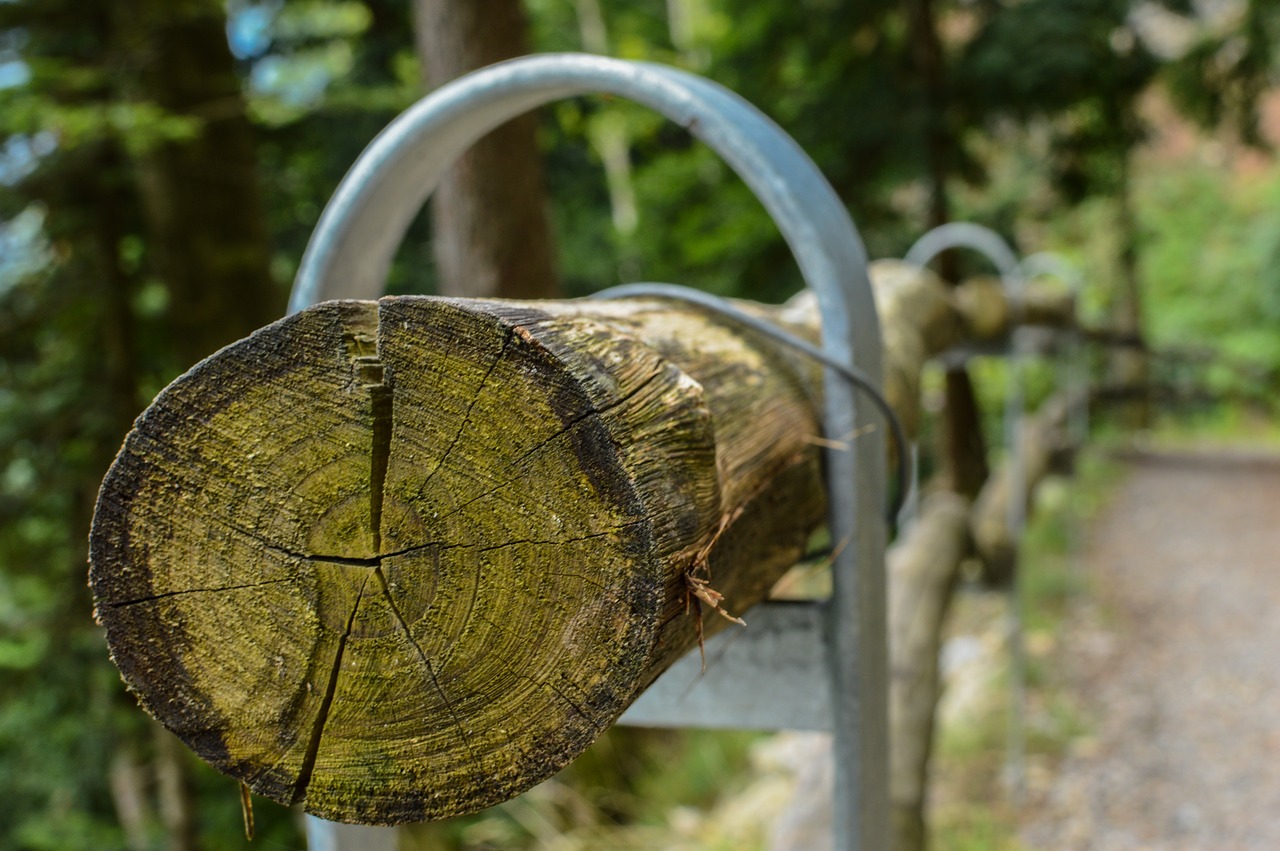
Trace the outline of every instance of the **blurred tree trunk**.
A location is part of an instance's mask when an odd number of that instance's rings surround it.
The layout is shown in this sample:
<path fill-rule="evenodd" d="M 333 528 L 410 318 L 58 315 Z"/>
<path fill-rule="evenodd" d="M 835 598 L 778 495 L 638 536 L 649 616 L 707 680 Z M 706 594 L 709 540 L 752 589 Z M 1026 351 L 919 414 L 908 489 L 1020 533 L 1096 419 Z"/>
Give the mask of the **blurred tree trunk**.
<path fill-rule="evenodd" d="M 109 771 L 109 785 L 118 821 L 124 833 L 126 847 L 131 851 L 146 851 L 148 844 L 148 826 L 152 819 L 149 800 L 146 791 L 146 779 L 131 747 L 126 744 L 118 748 L 112 760 Z"/>
<path fill-rule="evenodd" d="M 537 122 L 534 115 L 525 115 L 491 132 L 458 161 L 433 195 L 434 246 L 441 294 L 522 298 L 550 297 L 559 293 L 542 165 L 536 143 Z M 415 25 L 418 48 L 429 86 L 436 87 L 475 69 L 527 53 L 526 19 L 519 0 L 415 0 Z"/>
<path fill-rule="evenodd" d="M 127 162 L 117 143 L 110 142 L 100 145 L 94 160 L 97 184 L 92 191 L 95 229 L 94 264 L 100 274 L 100 355 L 104 381 L 100 386 L 106 434 L 124 435 L 144 401 L 139 397 L 136 328 L 131 304 L 136 284 L 120 265 L 120 247 L 126 232 L 121 213 L 137 203 L 127 187 Z M 155 823 L 154 807 L 148 793 L 147 774 L 138 759 L 136 743 L 122 731 L 111 764 L 109 782 L 116 814 L 131 851 L 142 851 L 149 846 L 149 833 Z M 85 540 L 97 483 L 96 472 L 106 468 L 116 449 L 114 442 L 102 441 L 92 468 L 95 474 L 78 489 L 77 540 Z M 119 692 L 120 702 L 132 704 L 132 700 Z M 77 568 L 84 559 L 83 553 L 77 553 Z M 76 606 L 77 620 L 84 607 Z"/>
<path fill-rule="evenodd" d="M 608 110 L 595 114 L 588 126 L 588 138 L 600 157 L 603 165 L 610 199 L 611 214 L 615 232 L 625 240 L 633 236 L 639 224 L 639 216 L 631 164 L 631 144 L 625 120 L 619 112 Z M 610 55 L 608 30 L 600 0 L 577 0 L 576 9 L 582 45 L 585 51 L 601 55 Z"/>
<path fill-rule="evenodd" d="M 1119 281 L 1112 303 L 1111 325 L 1120 333 L 1144 340 L 1142 303 L 1138 254 L 1138 226 L 1133 206 L 1130 156 L 1126 153 L 1119 156 L 1120 170 L 1119 186 L 1116 197 L 1116 234 L 1118 241 Z M 1111 380 L 1116 386 L 1128 388 L 1147 388 L 1149 376 L 1149 365 L 1144 348 L 1122 347 L 1114 350 L 1110 360 Z M 1150 401 L 1146 389 L 1133 402 L 1124 404 L 1118 415 L 1129 428 L 1147 428 L 1151 423 Z"/>
<path fill-rule="evenodd" d="M 136 324 L 131 310 L 136 284 L 121 266 L 120 247 L 126 233 L 121 213 L 137 203 L 127 185 L 127 163 L 118 143 L 113 141 L 99 146 L 93 161 L 99 184 L 92 193 L 93 220 L 95 229 L 94 264 L 101 274 L 101 364 L 106 378 L 103 388 L 109 397 L 106 409 L 109 428 L 123 435 L 144 403 L 139 394 L 136 349 Z M 101 461 L 105 465 L 114 456 L 114 447 L 102 447 Z M 88 512 L 83 514 L 87 525 Z"/>
<path fill-rule="evenodd" d="M 911 0 L 907 10 L 912 62 L 918 80 L 924 111 L 925 170 L 928 184 L 927 230 L 950 222 L 950 208 L 947 187 L 955 145 L 947 121 L 948 101 L 944 50 L 938 30 L 935 0 Z M 986 443 L 972 381 L 965 367 L 961 365 L 947 370 L 945 386 L 945 410 L 940 449 L 944 465 L 943 476 L 949 488 L 970 498 L 976 497 L 988 475 Z M 954 251 L 943 251 L 936 261 L 940 276 L 954 286 L 960 280 Z"/>
<path fill-rule="evenodd" d="M 970 498 L 975 498 L 988 477 L 987 446 L 981 423 L 981 415 L 971 379 L 964 366 L 947 369 L 945 387 L 945 418 L 943 430 L 943 456 L 945 466 L 942 475 L 949 489 Z"/>
<path fill-rule="evenodd" d="M 125 85 L 130 96 L 162 108 L 168 117 L 190 120 L 190 131 L 144 147 L 138 159 L 139 180 L 154 267 L 166 283 L 170 299 L 168 317 L 173 349 L 183 368 L 277 317 L 283 311 L 283 298 L 271 285 L 269 243 L 260 191 L 253 134 L 227 40 L 225 10 L 219 0 L 191 0 L 177 4 L 162 0 L 117 0 L 115 12 L 118 41 L 132 72 Z"/>

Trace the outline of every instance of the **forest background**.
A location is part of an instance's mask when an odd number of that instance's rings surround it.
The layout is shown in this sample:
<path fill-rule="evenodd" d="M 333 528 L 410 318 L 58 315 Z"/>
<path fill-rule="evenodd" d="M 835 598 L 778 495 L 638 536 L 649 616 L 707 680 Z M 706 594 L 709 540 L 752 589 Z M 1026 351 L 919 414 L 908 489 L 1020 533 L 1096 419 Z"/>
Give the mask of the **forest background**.
<path fill-rule="evenodd" d="M 1275 94 L 1280 8 L 1264 0 L 462 0 L 1 0 L 0 5 L 0 848 L 227 848 L 243 841 L 236 784 L 209 771 L 138 711 L 108 660 L 85 582 L 85 540 L 97 486 L 131 422 L 159 389 L 201 357 L 281 315 L 303 248 L 323 205 L 357 154 L 390 119 L 442 80 L 489 61 L 532 51 L 583 50 L 677 65 L 725 84 L 768 113 L 809 152 L 848 206 L 873 258 L 899 256 L 926 229 L 949 220 L 977 221 L 999 230 L 1024 254 L 1054 248 L 1085 271 L 1084 314 L 1143 337 L 1149 347 L 1216 353 L 1202 377 L 1208 389 L 1268 406 L 1280 387 L 1280 210 L 1280 101 Z M 774 302 L 802 284 L 781 236 L 742 182 L 680 128 L 617 100 L 583 98 L 554 104 L 523 125 L 532 158 L 489 160 L 488 171 L 507 183 L 515 169 L 534 169 L 526 200 L 479 203 L 472 228 L 445 199 L 413 225 L 391 273 L 391 291 L 584 294 L 619 282 L 668 281 Z M 259 839 L 271 847 L 302 847 L 294 814 L 265 803 L 259 807 Z M 941 270 L 952 278 L 980 268 L 966 257 L 947 257 Z M 618 821 L 634 816 L 616 797 L 596 804 Z M 614 760 L 615 782 L 641 784 L 632 768 Z M 441 829 L 439 843 L 460 842 L 460 827 Z"/>

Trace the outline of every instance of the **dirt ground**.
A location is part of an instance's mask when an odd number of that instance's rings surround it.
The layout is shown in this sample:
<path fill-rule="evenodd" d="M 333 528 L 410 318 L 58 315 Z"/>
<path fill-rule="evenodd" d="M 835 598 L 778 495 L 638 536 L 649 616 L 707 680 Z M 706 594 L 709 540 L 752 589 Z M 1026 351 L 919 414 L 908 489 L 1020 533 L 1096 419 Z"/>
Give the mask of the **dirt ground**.
<path fill-rule="evenodd" d="M 1086 711 L 1090 734 L 1079 740 L 1027 808 L 1021 839 L 1029 848 L 1110 851 L 1134 849 L 1280 849 L 1280 459 L 1255 455 L 1139 453 L 1127 458 L 1131 468 L 1110 506 L 1090 529 L 1085 561 L 1094 602 L 1068 620 L 1063 666 L 1066 680 Z"/>

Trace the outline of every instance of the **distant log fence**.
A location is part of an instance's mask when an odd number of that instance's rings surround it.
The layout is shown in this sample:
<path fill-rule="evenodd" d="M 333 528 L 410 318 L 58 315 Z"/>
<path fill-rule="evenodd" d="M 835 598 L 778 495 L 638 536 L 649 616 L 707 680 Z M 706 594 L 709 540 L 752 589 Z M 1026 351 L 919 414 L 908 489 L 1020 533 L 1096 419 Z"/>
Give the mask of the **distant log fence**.
<path fill-rule="evenodd" d="M 918 517 L 888 550 L 890 681 L 890 783 L 893 814 L 893 848 L 897 851 L 922 848 L 926 843 L 925 805 L 936 707 L 940 691 L 938 664 L 945 620 L 963 561 L 974 554 L 982 560 L 987 581 L 1006 584 L 1015 571 L 1016 545 L 1011 499 L 1027 500 L 1018 510 L 1028 511 L 1036 487 L 1069 442 L 1070 411 L 1083 400 L 1061 393 L 1053 397 L 1005 439 L 1017 442 L 1018 471 L 1009 461 L 994 471 L 972 504 L 961 495 L 928 486 Z M 928 362 L 958 347 L 1010 343 L 1016 326 L 1071 331 L 1075 326 L 1075 305 L 1070 293 L 1036 280 L 1024 282 L 1018 303 L 1011 303 L 1011 293 L 994 278 L 976 278 L 952 289 L 926 270 L 897 261 L 882 261 L 872 265 L 878 307 L 886 326 L 886 380 L 896 408 L 914 431 L 919 425 L 920 374 Z M 910 358 L 894 353 L 894 340 L 901 348 Z M 895 397 L 893 375 L 903 395 Z"/>

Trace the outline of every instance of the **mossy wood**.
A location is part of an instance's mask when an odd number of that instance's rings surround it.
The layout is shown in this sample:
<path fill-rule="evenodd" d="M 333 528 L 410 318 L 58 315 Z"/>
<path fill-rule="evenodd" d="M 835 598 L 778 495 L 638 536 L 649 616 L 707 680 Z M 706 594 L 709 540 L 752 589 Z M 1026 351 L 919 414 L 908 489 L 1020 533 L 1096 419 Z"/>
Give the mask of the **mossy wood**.
<path fill-rule="evenodd" d="M 825 517 L 819 448 L 819 373 L 811 363 L 750 332 L 691 308 L 659 302 L 511 303 L 406 297 L 372 302 L 329 302 L 279 321 L 204 361 L 167 388 L 140 418 L 102 486 L 91 540 L 91 584 L 115 661 L 144 706 L 206 760 L 265 796 L 331 819 L 384 824 L 447 817 L 500 802 L 554 773 L 585 749 L 663 669 L 726 621 L 711 609 L 717 592 L 733 613 L 761 599 Z"/>
<path fill-rule="evenodd" d="M 266 796 L 336 820 L 389 823 L 450 817 L 500 802 L 546 778 L 577 756 L 670 664 L 728 621 L 715 614 L 714 601 L 736 615 L 757 602 L 796 559 L 826 510 L 819 447 L 850 436 L 821 436 L 820 374 L 803 356 L 697 307 L 662 300 L 517 303 L 401 296 L 374 302 L 328 302 L 279 321 L 202 362 L 165 390 L 139 419 L 102 486 L 91 539 L 91 585 L 114 659 L 142 705 L 212 764 Z M 925 359 L 963 340 L 1007 333 L 1007 319 L 985 315 L 995 300 L 955 297 L 930 273 L 888 261 L 871 268 L 886 341 L 886 392 L 912 433 L 918 420 L 918 373 Z M 811 339 L 820 335 L 816 303 L 803 297 L 784 308 L 749 308 Z"/>
<path fill-rule="evenodd" d="M 928 845 L 925 808 L 936 708 L 941 688 L 939 664 L 945 621 L 962 561 L 970 549 L 968 524 L 970 505 L 962 495 L 937 490 L 924 503 L 916 523 L 888 551 L 886 561 L 889 584 L 889 630 L 891 663 L 890 702 L 890 780 L 892 851 L 919 851 Z"/>

